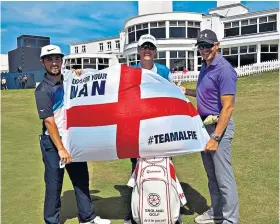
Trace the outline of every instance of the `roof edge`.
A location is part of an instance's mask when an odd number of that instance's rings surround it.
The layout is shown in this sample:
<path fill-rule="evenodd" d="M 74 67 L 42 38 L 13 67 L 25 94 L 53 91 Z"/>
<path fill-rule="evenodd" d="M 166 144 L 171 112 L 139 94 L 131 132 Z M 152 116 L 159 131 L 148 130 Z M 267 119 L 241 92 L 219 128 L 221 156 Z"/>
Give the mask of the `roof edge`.
<path fill-rule="evenodd" d="M 212 11 L 216 10 L 223 9 L 235 6 L 241 6 L 247 9 L 248 11 L 249 9 L 249 8 L 241 3 L 235 3 L 233 4 L 225 5 L 214 8 L 212 8 L 208 10 L 209 12 Z"/>

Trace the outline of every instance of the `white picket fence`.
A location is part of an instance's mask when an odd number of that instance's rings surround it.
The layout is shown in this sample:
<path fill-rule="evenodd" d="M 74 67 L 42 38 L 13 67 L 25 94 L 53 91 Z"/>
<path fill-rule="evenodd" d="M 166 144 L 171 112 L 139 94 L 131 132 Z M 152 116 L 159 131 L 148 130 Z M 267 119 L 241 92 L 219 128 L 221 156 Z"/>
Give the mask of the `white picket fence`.
<path fill-rule="evenodd" d="M 235 68 L 236 71 L 238 75 L 238 77 L 242 76 L 246 76 L 258 73 L 275 70 L 280 68 L 280 60 L 272 60 L 274 61 L 261 62 L 263 63 L 256 64 L 246 65 L 239 68 Z M 199 71 L 195 72 L 196 71 L 190 71 L 185 74 L 182 73 L 184 72 L 175 72 L 173 75 L 173 81 L 181 83 L 182 82 L 186 82 L 197 81 L 198 79 Z"/>

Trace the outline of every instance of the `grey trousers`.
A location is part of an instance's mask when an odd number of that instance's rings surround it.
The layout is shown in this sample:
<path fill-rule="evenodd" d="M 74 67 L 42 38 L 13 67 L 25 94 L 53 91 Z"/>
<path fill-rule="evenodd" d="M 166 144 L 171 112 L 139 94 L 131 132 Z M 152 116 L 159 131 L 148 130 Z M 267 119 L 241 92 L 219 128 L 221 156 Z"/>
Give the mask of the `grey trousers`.
<path fill-rule="evenodd" d="M 211 198 L 211 208 L 213 212 L 214 217 L 218 219 L 223 219 L 222 224 L 238 224 L 238 220 L 239 212 L 237 187 L 232 168 L 231 161 L 231 145 L 234 134 L 234 123 L 231 119 L 223 135 L 218 147 L 217 151 L 213 152 L 207 152 L 205 151 L 201 153 L 204 166 L 206 172 L 208 177 L 208 185 Z M 210 134 L 214 132 L 215 128 L 215 125 L 206 125 L 207 132 Z"/>

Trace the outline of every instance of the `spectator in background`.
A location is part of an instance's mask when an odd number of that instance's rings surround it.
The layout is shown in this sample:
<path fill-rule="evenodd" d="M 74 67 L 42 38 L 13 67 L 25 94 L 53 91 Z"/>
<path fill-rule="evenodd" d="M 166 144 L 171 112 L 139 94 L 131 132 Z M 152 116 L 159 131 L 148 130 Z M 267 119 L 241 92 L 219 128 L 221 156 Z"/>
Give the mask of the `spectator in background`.
<path fill-rule="evenodd" d="M 171 73 L 174 74 L 175 73 L 175 69 L 173 68 L 171 68 Z"/>
<path fill-rule="evenodd" d="M 26 89 L 27 88 L 27 84 L 28 78 L 26 74 L 25 74 L 23 78 L 23 88 Z"/>
<path fill-rule="evenodd" d="M 184 75 L 186 75 L 188 71 L 186 68 L 187 67 L 184 67 L 183 72 Z"/>
<path fill-rule="evenodd" d="M 7 90 L 8 89 L 7 86 L 7 81 L 5 77 L 3 76 L 1 80 L 1 89 L 3 90 Z"/>
<path fill-rule="evenodd" d="M 13 76 L 14 82 L 15 87 L 18 88 L 17 81 L 17 76 Z"/>
<path fill-rule="evenodd" d="M 22 77 L 20 74 L 18 77 L 19 89 L 22 89 L 23 87 L 23 82 Z"/>

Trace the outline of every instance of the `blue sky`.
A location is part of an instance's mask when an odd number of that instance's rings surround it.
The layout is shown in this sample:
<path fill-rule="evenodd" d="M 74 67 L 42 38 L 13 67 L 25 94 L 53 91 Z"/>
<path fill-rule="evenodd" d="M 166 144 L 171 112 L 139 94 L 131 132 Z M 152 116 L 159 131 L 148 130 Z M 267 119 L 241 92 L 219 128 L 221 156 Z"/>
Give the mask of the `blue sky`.
<path fill-rule="evenodd" d="M 53 1 L 47 2 L 31 2 L 0 2 L 1 6 L 1 53 L 5 53 L 16 48 L 16 38 L 23 34 L 50 36 L 52 44 L 60 45 L 64 53 L 69 54 L 69 44 L 73 42 L 100 38 L 114 36 L 118 36 L 119 31 L 123 29 L 124 21 L 138 14 L 138 5 L 137 1 L 132 2 L 128 1 L 124 2 L 118 1 L 111 2 L 107 1 L 85 2 L 57 2 Z M 197 1 L 179 1 L 173 3 L 173 11 L 181 11 L 207 13 L 209 8 L 216 8 L 216 1 L 199 2 Z M 275 1 L 242 1 L 242 3 L 248 7 L 251 12 L 274 8 L 279 8 L 279 2 Z"/>

